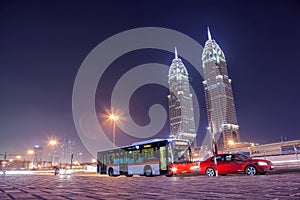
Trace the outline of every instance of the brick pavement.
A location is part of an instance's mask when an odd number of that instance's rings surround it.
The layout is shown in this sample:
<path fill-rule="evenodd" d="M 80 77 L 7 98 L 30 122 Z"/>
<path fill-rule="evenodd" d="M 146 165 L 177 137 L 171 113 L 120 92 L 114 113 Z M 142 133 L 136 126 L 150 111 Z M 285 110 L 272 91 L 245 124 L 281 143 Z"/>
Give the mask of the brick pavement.
<path fill-rule="evenodd" d="M 0 175 L 0 200 L 15 199 L 22 199 L 26 200 L 37 199 L 129 199 L 300 199 L 300 172 L 285 172 L 274 174 L 250 177 L 243 175 L 232 175 L 216 177 L 197 176 L 169 177 L 162 176 L 158 177 L 141 177 L 137 176 L 131 177 L 110 177 L 95 175 L 91 176 L 83 175 L 62 176 L 46 175 Z"/>

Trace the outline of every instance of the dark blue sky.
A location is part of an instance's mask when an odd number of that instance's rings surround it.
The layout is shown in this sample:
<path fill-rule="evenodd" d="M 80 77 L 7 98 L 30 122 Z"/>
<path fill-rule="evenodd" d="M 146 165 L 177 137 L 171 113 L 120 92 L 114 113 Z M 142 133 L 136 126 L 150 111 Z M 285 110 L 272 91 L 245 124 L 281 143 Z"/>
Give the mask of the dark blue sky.
<path fill-rule="evenodd" d="M 72 138 L 79 142 L 72 116 L 72 89 L 77 72 L 83 60 L 92 49 L 108 37 L 126 30 L 139 27 L 164 27 L 179 31 L 193 38 L 203 46 L 207 38 L 205 27 L 209 26 L 213 37 L 224 51 L 228 65 L 229 75 L 232 79 L 241 137 L 245 141 L 253 141 L 264 143 L 280 141 L 280 137 L 284 135 L 288 139 L 300 139 L 300 130 L 298 123 L 300 108 L 300 97 L 299 82 L 300 66 L 298 60 L 300 53 L 300 1 L 190 1 L 123 1 L 0 1 L 0 102 L 0 154 L 5 151 L 15 153 L 20 152 L 36 143 L 44 145 L 47 137 L 52 136 Z M 125 58 L 121 57 L 112 66 L 122 65 L 127 66 L 155 61 L 169 66 L 174 55 L 164 52 L 149 50 L 143 53 L 137 51 Z M 206 124 L 206 114 L 201 80 L 186 63 L 193 80 L 192 84 L 199 85 L 199 95 L 202 99 L 201 105 L 200 140 L 204 135 Z M 135 94 L 135 98 L 144 98 L 144 90 L 166 95 L 168 90 L 154 86 L 146 86 Z M 148 118 L 137 117 L 145 115 L 147 111 L 131 109 L 140 124 L 146 123 Z M 164 99 L 159 95 L 155 95 L 156 99 L 147 101 L 145 107 Z M 108 102 L 96 103 L 99 113 Z M 119 139 L 119 145 L 123 145 L 122 141 L 128 141 Z M 115 73 L 110 73 L 113 79 Z"/>

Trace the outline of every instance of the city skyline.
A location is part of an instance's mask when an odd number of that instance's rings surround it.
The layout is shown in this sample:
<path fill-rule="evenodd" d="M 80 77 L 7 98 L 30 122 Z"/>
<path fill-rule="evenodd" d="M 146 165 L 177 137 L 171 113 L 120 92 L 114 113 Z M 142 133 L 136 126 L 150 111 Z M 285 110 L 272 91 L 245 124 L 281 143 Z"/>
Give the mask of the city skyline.
<path fill-rule="evenodd" d="M 151 2 L 138 3 L 134 1 L 122 3 L 75 2 L 71 4 L 65 1 L 59 2 L 45 1 L 41 3 L 34 2 L 2 1 L 0 9 L 1 68 L 0 129 L 0 153 L 7 152 L 17 153 L 33 145 L 37 142 L 42 146 L 41 142 L 51 135 L 59 137 L 66 135 L 73 137 L 80 143 L 73 121 L 72 110 L 72 90 L 76 74 L 83 60 L 94 47 L 112 35 L 132 28 L 152 26 L 170 28 L 189 35 L 202 45 L 207 39 L 205 31 L 208 25 L 226 55 L 229 73 L 233 81 L 233 87 L 242 140 L 263 143 L 280 141 L 282 136 L 289 139 L 299 139 L 299 129 L 296 125 L 299 109 L 298 103 L 300 96 L 297 82 L 299 67 L 294 61 L 299 52 L 296 44 L 300 44 L 299 5 L 297 1 L 276 2 L 260 1 L 245 4 L 237 1 L 223 2 L 188 1 L 185 5 L 189 11 L 179 16 L 182 6 L 182 1 L 166 1 L 158 4 Z M 149 50 L 128 53 L 112 64 L 112 69 L 108 73 L 107 79 L 117 79 L 121 72 L 114 71 L 116 65 L 122 66 L 122 70 L 130 70 L 129 66 L 149 62 L 159 62 L 168 66 L 175 55 L 169 52 Z M 148 123 L 147 109 L 151 103 L 166 101 L 163 105 L 168 110 L 166 97 L 169 91 L 155 86 L 146 86 L 135 94 L 134 103 L 138 104 L 146 96 L 145 107 L 138 110 L 132 108 L 133 115 L 138 123 L 144 125 Z M 197 75 L 188 62 L 183 60 L 192 80 L 190 84 L 202 93 L 197 94 L 202 101 L 200 106 L 201 116 L 198 134 L 201 143 L 207 126 L 202 79 Z M 130 142 L 117 128 L 117 141 L 120 145 Z M 109 107 L 109 101 L 105 99 L 97 102 L 97 107 L 101 109 Z M 150 94 L 158 100 L 150 100 L 150 96 L 142 95 L 146 89 L 150 89 Z M 109 97 L 111 87 L 99 91 Z M 107 125 L 107 135 L 111 134 L 111 126 Z M 168 124 L 162 130 L 168 133 Z M 164 12 L 170 9 L 171 4 L 174 12 Z M 213 8 L 213 13 L 209 8 Z"/>

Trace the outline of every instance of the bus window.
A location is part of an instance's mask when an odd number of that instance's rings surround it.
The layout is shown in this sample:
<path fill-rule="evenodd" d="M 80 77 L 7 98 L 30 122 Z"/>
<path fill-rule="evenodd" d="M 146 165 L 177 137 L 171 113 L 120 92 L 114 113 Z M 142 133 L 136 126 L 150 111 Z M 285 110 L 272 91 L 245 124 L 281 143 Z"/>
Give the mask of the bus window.
<path fill-rule="evenodd" d="M 144 155 L 140 153 L 140 154 L 137 155 L 137 162 L 143 162 L 144 160 Z"/>
<path fill-rule="evenodd" d="M 127 159 L 127 163 L 133 163 L 134 162 L 133 155 L 132 151 L 130 151 L 126 154 L 128 155 Z"/>
<path fill-rule="evenodd" d="M 136 163 L 143 162 L 144 161 L 143 156 L 144 155 L 140 153 L 140 150 L 136 150 L 132 152 L 133 154 L 133 158 L 134 162 L 138 162 Z"/>
<path fill-rule="evenodd" d="M 159 148 L 156 147 L 154 150 L 153 156 L 158 160 L 160 157 L 160 152 Z"/>
<path fill-rule="evenodd" d="M 119 162 L 120 164 L 124 163 L 125 159 L 124 161 L 124 153 L 126 153 L 121 150 L 120 153 Z"/>
<path fill-rule="evenodd" d="M 144 149 L 143 148 L 142 153 L 144 156 L 145 161 L 153 161 L 158 160 L 158 159 L 154 157 L 154 148 L 146 148 L 148 149 Z"/>
<path fill-rule="evenodd" d="M 119 153 L 115 153 L 114 155 L 114 159 L 113 164 L 119 164 Z"/>
<path fill-rule="evenodd" d="M 113 164 L 114 159 L 114 155 L 113 154 L 109 154 L 108 157 L 108 164 Z"/>

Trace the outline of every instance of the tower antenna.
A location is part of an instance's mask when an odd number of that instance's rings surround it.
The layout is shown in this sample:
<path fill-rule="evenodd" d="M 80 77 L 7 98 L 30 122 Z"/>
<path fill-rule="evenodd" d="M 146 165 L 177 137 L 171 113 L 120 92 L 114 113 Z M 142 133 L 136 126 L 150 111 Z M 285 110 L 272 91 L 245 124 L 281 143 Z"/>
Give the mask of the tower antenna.
<path fill-rule="evenodd" d="M 208 40 L 212 40 L 212 39 L 209 27 L 207 27 L 208 39 Z"/>

